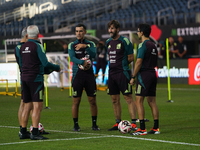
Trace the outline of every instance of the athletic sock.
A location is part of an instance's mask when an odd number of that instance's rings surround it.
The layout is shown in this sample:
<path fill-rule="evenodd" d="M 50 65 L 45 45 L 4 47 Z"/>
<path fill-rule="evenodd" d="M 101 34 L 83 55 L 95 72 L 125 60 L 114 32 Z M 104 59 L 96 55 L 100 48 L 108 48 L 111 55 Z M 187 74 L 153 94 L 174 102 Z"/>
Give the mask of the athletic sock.
<path fill-rule="evenodd" d="M 21 125 L 20 128 L 20 132 L 22 128 L 22 127 Z"/>
<path fill-rule="evenodd" d="M 74 124 L 74 126 L 78 126 L 78 118 L 73 118 Z"/>
<path fill-rule="evenodd" d="M 136 120 L 138 119 L 131 119 L 131 125 L 132 123 L 136 124 Z"/>
<path fill-rule="evenodd" d="M 159 128 L 159 120 L 157 119 L 155 120 L 154 121 L 154 125 L 153 129 L 155 129 Z"/>
<path fill-rule="evenodd" d="M 118 123 L 118 125 L 121 121 L 121 119 L 116 119 L 116 123 Z"/>
<path fill-rule="evenodd" d="M 38 128 L 34 128 L 34 126 L 32 132 L 33 135 L 37 135 L 38 133 Z"/>
<path fill-rule="evenodd" d="M 141 130 L 145 130 L 145 123 L 144 119 L 142 120 L 140 120 L 140 128 Z"/>
<path fill-rule="evenodd" d="M 21 133 L 24 134 L 26 134 L 27 130 L 27 128 L 26 127 L 22 128 L 24 127 L 21 128 Z"/>
<path fill-rule="evenodd" d="M 93 127 L 98 125 L 96 125 L 97 117 L 98 116 L 92 116 L 92 121 Z"/>

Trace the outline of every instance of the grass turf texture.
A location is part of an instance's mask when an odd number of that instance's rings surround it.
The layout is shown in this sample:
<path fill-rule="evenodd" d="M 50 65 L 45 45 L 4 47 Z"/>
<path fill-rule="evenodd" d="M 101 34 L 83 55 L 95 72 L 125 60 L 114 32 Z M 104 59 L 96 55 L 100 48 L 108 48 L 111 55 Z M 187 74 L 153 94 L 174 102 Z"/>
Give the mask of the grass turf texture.
<path fill-rule="evenodd" d="M 99 131 L 92 131 L 90 126 L 92 126 L 90 109 L 85 92 L 83 94 L 79 110 L 79 124 L 82 132 L 73 132 L 73 121 L 71 112 L 72 98 L 69 98 L 68 89 L 61 92 L 60 88 L 48 88 L 49 107 L 52 109 L 43 109 L 40 123 L 41 122 L 43 125 L 45 130 L 50 132 L 50 134 L 45 136 L 49 138 L 49 140 L 41 141 L 33 141 L 29 139 L 24 140 L 20 140 L 18 135 L 19 129 L 17 114 L 20 102 L 20 97 L 6 96 L 0 95 L 0 150 L 35 149 L 59 149 L 63 150 L 70 149 L 80 150 L 84 149 L 88 150 L 101 149 L 141 149 L 139 150 L 148 149 L 194 149 L 200 149 L 200 130 L 199 126 L 200 120 L 199 121 L 200 107 L 200 85 L 195 85 L 191 86 L 187 85 L 179 85 L 171 84 L 171 92 L 173 103 L 167 103 L 168 98 L 167 85 L 165 84 L 158 84 L 157 89 L 157 102 L 160 114 L 160 125 L 161 135 L 130 136 L 129 134 L 122 134 L 118 131 L 106 131 L 115 124 L 115 120 L 110 96 L 103 91 L 98 91 L 97 94 L 98 116 L 97 124 L 102 129 Z M 150 108 L 145 100 L 144 104 L 145 110 L 145 117 L 151 121 L 146 123 L 147 132 L 154 125 Z M 127 104 L 121 94 L 122 116 L 122 120 L 130 120 Z M 31 119 L 29 119 L 28 130 L 31 124 Z M 1 92 L 6 88 L 0 88 Z M 45 95 L 44 97 L 44 108 L 45 106 Z M 9 90 L 14 90 L 14 88 Z"/>

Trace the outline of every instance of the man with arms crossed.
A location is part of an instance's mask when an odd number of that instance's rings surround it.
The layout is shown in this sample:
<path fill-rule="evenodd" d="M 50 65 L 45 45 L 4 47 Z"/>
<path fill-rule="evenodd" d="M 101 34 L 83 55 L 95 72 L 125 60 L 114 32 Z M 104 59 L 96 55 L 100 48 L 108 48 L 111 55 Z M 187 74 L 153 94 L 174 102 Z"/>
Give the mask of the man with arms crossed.
<path fill-rule="evenodd" d="M 60 66 L 56 65 L 53 64 L 48 62 L 44 49 L 40 42 L 38 40 L 39 34 L 39 30 L 37 26 L 36 25 L 32 25 L 27 28 L 28 40 L 28 41 L 21 46 L 20 51 L 19 63 L 22 67 L 22 75 L 21 77 L 24 95 L 23 100 L 24 104 L 24 108 L 22 114 L 22 126 L 20 138 L 21 139 L 31 138 L 31 140 L 37 140 L 48 139 L 48 138 L 41 136 L 38 130 L 38 124 L 40 120 L 41 113 L 43 106 L 43 96 L 44 84 L 43 86 L 44 78 L 43 79 L 44 71 L 44 66 L 48 70 L 60 71 Z M 33 130 L 31 134 L 32 135 L 27 134 L 27 126 L 29 115 L 32 108 L 32 112 L 31 119 L 32 117 Z"/>
<path fill-rule="evenodd" d="M 86 30 L 86 26 L 83 24 L 78 24 L 75 29 L 75 32 L 77 39 L 76 41 L 72 42 L 68 45 L 68 50 L 70 58 L 73 63 L 73 75 L 72 79 L 73 97 L 72 113 L 74 124 L 73 132 L 74 131 L 80 131 L 80 128 L 78 123 L 78 119 L 79 107 L 83 90 L 84 87 L 87 94 L 90 105 L 91 112 L 92 118 L 92 130 L 100 130 L 96 124 L 97 120 L 97 114 L 96 93 L 96 84 L 95 77 L 94 75 L 92 66 L 88 69 L 88 64 L 86 60 L 90 59 L 92 65 L 92 61 L 91 59 L 95 57 L 96 55 L 96 45 L 92 42 L 85 39 Z M 86 70 L 82 70 L 77 66 L 82 64 L 84 68 L 87 68 Z M 87 59 L 85 60 L 80 60 L 85 57 Z"/>
<path fill-rule="evenodd" d="M 135 103 L 136 105 L 139 118 L 140 122 L 140 127 L 136 132 L 130 134 L 133 135 L 145 135 L 147 134 L 144 118 L 145 114 L 144 108 L 143 104 L 145 96 L 146 97 L 148 103 L 151 108 L 154 120 L 154 127 L 147 133 L 150 134 L 158 134 L 160 133 L 159 128 L 159 112 L 156 103 L 156 91 L 157 79 L 155 69 L 154 69 L 157 65 L 158 54 L 157 49 L 154 43 L 150 41 L 149 36 L 151 32 L 151 28 L 150 25 L 146 24 L 140 24 L 138 27 L 138 32 L 137 30 L 138 37 L 142 40 L 142 44 L 141 42 L 138 47 L 137 58 L 134 69 L 133 75 L 131 79 L 130 84 L 133 85 L 135 84 L 135 79 L 136 75 L 137 75 L 136 94 L 135 92 L 136 98 Z"/>
<path fill-rule="evenodd" d="M 119 33 L 120 25 L 118 21 L 114 20 L 113 20 L 108 23 L 108 31 L 111 37 L 106 42 L 106 47 L 108 52 L 109 58 L 109 67 L 108 88 L 108 94 L 111 95 L 112 102 L 113 104 L 113 108 L 116 121 L 116 124 L 111 128 L 107 131 L 118 130 L 118 124 L 120 123 L 121 119 L 121 110 L 120 95 L 120 91 L 121 91 L 128 105 L 129 113 L 131 118 L 131 122 L 133 130 L 137 130 L 136 119 L 136 109 L 135 104 L 133 100 L 132 89 L 132 87 L 129 82 L 130 82 L 131 76 L 131 72 L 129 68 L 129 64 L 134 60 L 133 52 L 133 48 L 132 44 L 128 39 L 124 37 L 119 35 Z"/>
<path fill-rule="evenodd" d="M 176 57 L 179 58 L 184 58 L 187 52 L 187 48 L 186 44 L 183 43 L 183 37 L 179 36 L 178 39 L 179 43 L 178 44 L 178 52 Z"/>

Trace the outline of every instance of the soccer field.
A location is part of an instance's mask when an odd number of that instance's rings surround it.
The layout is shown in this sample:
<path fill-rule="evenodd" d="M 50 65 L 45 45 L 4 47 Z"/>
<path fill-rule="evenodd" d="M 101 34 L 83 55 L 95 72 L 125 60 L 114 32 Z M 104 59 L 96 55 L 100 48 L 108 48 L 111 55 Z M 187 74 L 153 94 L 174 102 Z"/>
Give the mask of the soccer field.
<path fill-rule="evenodd" d="M 51 133 L 45 136 L 49 138 L 48 140 L 39 141 L 35 141 L 28 139 L 24 140 L 20 140 L 18 134 L 19 130 L 19 126 L 17 114 L 20 102 L 20 97 L 15 98 L 15 97 L 0 95 L 0 150 L 22 150 L 26 149 L 33 150 L 31 149 L 66 150 L 115 150 L 120 149 L 127 150 L 131 149 L 142 150 L 154 149 L 159 150 L 163 149 L 170 150 L 180 149 L 181 150 L 194 150 L 200 149 L 200 85 L 183 85 L 171 84 L 171 92 L 173 103 L 167 103 L 168 98 L 167 85 L 165 84 L 158 84 L 157 89 L 157 102 L 160 114 L 160 128 L 161 134 L 157 135 L 132 136 L 128 134 L 122 134 L 118 131 L 106 131 L 115 124 L 115 120 L 110 96 L 104 91 L 98 91 L 97 94 L 98 116 L 97 123 L 101 130 L 99 131 L 95 131 L 91 130 L 92 123 L 90 109 L 85 92 L 84 92 L 80 106 L 79 113 L 79 123 L 81 130 L 80 132 L 73 132 L 73 121 L 71 112 L 72 98 L 69 98 L 68 89 L 61 92 L 61 88 L 48 88 L 49 109 L 43 109 L 40 122 L 43 124 L 45 130 Z M 145 118 L 151 120 L 145 124 L 148 132 L 153 126 L 153 121 L 151 111 L 146 101 L 145 102 L 144 106 L 145 108 Z M 126 102 L 121 95 L 122 115 L 122 120 L 130 120 L 130 118 Z M 31 119 L 29 119 L 28 128 L 31 126 Z M 45 96 L 44 98 L 44 108 L 45 106 Z M 4 90 L 0 87 L 0 91 Z"/>

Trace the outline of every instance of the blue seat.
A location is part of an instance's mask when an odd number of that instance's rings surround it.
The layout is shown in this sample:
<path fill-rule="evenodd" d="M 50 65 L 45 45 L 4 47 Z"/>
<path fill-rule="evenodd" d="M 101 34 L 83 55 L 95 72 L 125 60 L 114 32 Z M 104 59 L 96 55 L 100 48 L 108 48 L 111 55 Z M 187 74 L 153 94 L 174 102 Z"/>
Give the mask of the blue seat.
<path fill-rule="evenodd" d="M 185 14 L 181 13 L 176 16 L 177 20 L 178 25 L 179 24 L 183 24 L 184 22 L 184 18 L 185 20 L 184 15 Z"/>

